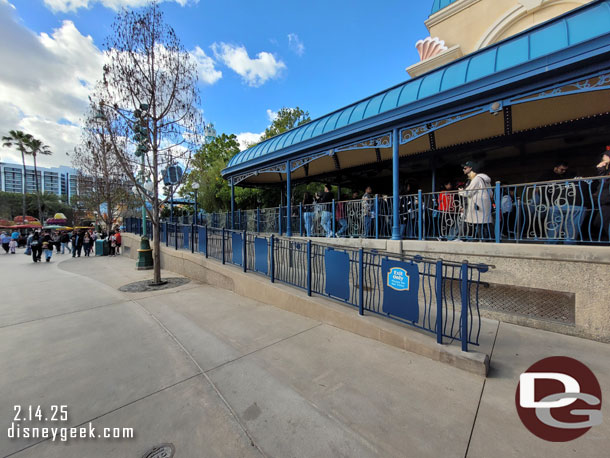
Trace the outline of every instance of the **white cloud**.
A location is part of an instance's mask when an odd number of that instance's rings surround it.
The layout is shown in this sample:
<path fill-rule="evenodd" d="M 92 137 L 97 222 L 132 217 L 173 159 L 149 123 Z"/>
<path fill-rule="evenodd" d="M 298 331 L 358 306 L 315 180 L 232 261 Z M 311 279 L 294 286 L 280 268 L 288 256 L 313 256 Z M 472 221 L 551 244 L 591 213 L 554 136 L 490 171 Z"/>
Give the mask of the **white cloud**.
<path fill-rule="evenodd" d="M 35 34 L 20 24 L 11 5 L 6 0 L 0 0 L 0 42 L 10 44 L 0 47 L 0 60 L 6 64 L 0 67 L 0 132 L 4 135 L 8 130 L 15 129 L 23 130 L 34 135 L 50 146 L 55 155 L 41 158 L 41 165 L 69 165 L 70 159 L 64 154 L 72 150 L 79 140 L 79 123 L 87 105 L 87 95 L 102 71 L 103 55 L 93 42 L 92 37 L 82 35 L 71 21 L 65 21 L 51 34 Z M 0 147 L 2 159 L 14 158 L 13 151 Z"/>
<path fill-rule="evenodd" d="M 299 56 L 301 56 L 305 53 L 305 48 L 304 44 L 300 39 L 297 34 L 293 33 L 291 33 L 287 35 L 288 40 L 290 49 L 294 52 Z"/>
<path fill-rule="evenodd" d="M 212 85 L 222 77 L 222 72 L 215 69 L 215 61 L 211 57 L 207 56 L 203 50 L 198 46 L 190 53 L 196 61 L 200 81 L 204 83 Z"/>
<path fill-rule="evenodd" d="M 278 114 L 279 113 L 270 109 L 267 109 L 266 111 L 269 121 L 272 122 L 277 118 Z"/>
<path fill-rule="evenodd" d="M 249 86 L 255 87 L 259 87 L 270 79 L 277 78 L 286 66 L 281 60 L 277 60 L 273 54 L 266 52 L 262 52 L 258 53 L 255 59 L 250 58 L 245 47 L 222 43 L 213 43 L 212 49 L 216 58 L 240 75 Z"/>
<path fill-rule="evenodd" d="M 98 3 L 108 8 L 110 8 L 116 11 L 123 7 L 132 8 L 142 7 L 150 3 L 150 0 L 44 0 L 45 5 L 54 12 L 60 12 L 64 13 L 76 11 L 81 8 L 89 8 Z M 196 3 L 200 0 L 161 0 L 161 2 L 165 2 L 169 1 L 177 3 L 182 6 L 185 6 L 190 3 Z"/>
<path fill-rule="evenodd" d="M 264 132 L 258 133 L 245 132 L 236 135 L 238 141 L 240 146 L 240 152 L 250 147 L 251 145 L 260 141 L 260 139 Z"/>

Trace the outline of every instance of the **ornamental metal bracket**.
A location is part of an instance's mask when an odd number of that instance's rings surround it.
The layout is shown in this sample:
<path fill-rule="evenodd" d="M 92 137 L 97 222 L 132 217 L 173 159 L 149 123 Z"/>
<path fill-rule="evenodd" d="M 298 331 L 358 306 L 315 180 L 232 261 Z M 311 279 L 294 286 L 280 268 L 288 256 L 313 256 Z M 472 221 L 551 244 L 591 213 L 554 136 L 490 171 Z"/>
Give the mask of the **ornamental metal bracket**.
<path fill-rule="evenodd" d="M 291 173 L 306 165 L 322 157 L 330 155 L 328 151 L 324 151 L 319 153 L 311 154 L 291 161 Z"/>
<path fill-rule="evenodd" d="M 485 112 L 489 110 L 488 106 L 476 109 L 438 120 L 417 126 L 405 128 L 401 129 L 399 134 L 400 144 L 405 144 L 418 138 L 440 129 L 442 128 Z"/>
<path fill-rule="evenodd" d="M 256 176 L 262 173 L 275 173 L 286 174 L 286 163 L 281 164 L 276 164 L 265 168 L 256 170 L 233 176 L 231 179 L 235 185 L 253 176 Z"/>
<path fill-rule="evenodd" d="M 347 145 L 336 148 L 334 152 L 340 152 L 345 151 L 362 149 L 381 148 L 388 148 L 392 147 L 392 133 L 387 133 L 380 136 L 374 137 Z"/>
<path fill-rule="evenodd" d="M 510 104 L 519 104 L 544 99 L 580 93 L 584 93 L 602 90 L 610 90 L 610 73 L 601 73 L 584 79 L 574 80 L 567 83 L 561 83 L 561 85 L 552 87 L 527 94 L 517 96 L 510 100 Z"/>

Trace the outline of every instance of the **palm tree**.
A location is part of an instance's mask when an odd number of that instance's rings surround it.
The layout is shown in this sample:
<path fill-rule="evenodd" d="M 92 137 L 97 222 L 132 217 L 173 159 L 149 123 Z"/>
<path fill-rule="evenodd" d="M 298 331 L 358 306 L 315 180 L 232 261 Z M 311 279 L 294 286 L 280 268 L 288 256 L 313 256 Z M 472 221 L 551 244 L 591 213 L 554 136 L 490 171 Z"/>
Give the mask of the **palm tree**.
<path fill-rule="evenodd" d="M 21 131 L 10 130 L 8 136 L 3 136 L 2 138 L 3 146 L 9 148 L 14 147 L 21 152 L 23 167 L 23 187 L 22 202 L 23 220 L 23 224 L 26 224 L 26 191 L 25 187 L 26 179 L 26 172 L 25 157 L 28 142 L 31 136 Z"/>
<path fill-rule="evenodd" d="M 30 135 L 26 143 L 27 149 L 24 154 L 32 155 L 34 164 L 34 170 L 36 190 L 38 209 L 38 217 L 41 224 L 43 223 L 41 202 L 40 199 L 40 193 L 38 176 L 37 171 L 37 160 L 36 162 L 37 155 L 51 155 L 52 153 L 48 145 L 43 144 L 43 142 L 31 136 Z"/>

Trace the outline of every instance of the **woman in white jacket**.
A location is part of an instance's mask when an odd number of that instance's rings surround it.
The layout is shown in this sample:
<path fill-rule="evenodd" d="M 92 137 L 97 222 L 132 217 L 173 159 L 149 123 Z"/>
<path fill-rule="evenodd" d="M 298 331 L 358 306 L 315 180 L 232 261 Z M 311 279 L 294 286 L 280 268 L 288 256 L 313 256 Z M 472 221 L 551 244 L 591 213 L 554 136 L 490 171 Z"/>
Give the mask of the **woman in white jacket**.
<path fill-rule="evenodd" d="M 459 195 L 466 199 L 464 219 L 467 226 L 467 238 L 483 239 L 492 237 L 491 225 L 492 219 L 492 199 L 491 180 L 489 176 L 483 173 L 477 173 L 478 165 L 472 161 L 468 161 L 462 165 L 464 173 L 469 179 L 467 187 L 459 189 Z"/>

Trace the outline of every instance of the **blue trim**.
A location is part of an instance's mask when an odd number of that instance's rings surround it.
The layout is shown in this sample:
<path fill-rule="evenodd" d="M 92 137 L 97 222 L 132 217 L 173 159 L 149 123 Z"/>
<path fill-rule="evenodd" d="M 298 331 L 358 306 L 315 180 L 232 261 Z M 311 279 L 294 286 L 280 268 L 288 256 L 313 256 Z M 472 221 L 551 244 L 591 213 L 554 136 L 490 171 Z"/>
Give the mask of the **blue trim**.
<path fill-rule="evenodd" d="M 610 51 L 610 0 L 604 0 L 589 4 L 486 48 L 459 59 L 422 76 L 393 87 L 280 135 L 286 137 L 286 142 L 277 141 L 276 145 L 282 144 L 283 148 L 273 151 L 268 142 L 276 142 L 277 138 L 271 139 L 256 146 L 257 150 L 265 144 L 266 155 L 261 152 L 253 159 L 248 150 L 238 153 L 223 172 L 223 176 L 232 175 L 239 171 L 256 167 L 279 157 L 285 160 L 293 154 L 320 147 L 328 142 L 384 125 L 388 128 L 388 123 L 415 117 L 433 109 L 458 103 L 467 103 L 469 99 L 480 98 L 486 94 L 497 95 L 499 90 L 514 90 L 513 84 L 526 83 L 528 79 L 540 81 L 553 75 L 558 70 L 574 69 L 569 66 L 579 63 L 583 69 L 586 60 L 602 60 Z M 376 97 L 387 94 L 401 87 L 397 108 L 380 105 L 378 114 L 365 119 L 360 116 L 353 116 L 359 105 L 366 105 Z M 445 84 L 444 75 L 455 69 L 462 69 L 465 63 L 467 67 L 464 81 L 450 89 L 443 88 L 440 83 Z M 303 138 L 306 129 L 325 120 L 324 134 L 307 139 Z M 506 60 L 499 59 L 498 54 L 507 55 L 501 51 L 508 47 L 514 52 L 522 52 L 521 56 Z M 298 136 L 304 140 L 287 145 L 288 136 Z M 556 42 L 546 45 L 550 40 L 540 38 L 557 35 Z M 535 40 L 536 52 L 531 52 L 531 40 Z M 332 116 L 337 118 L 334 126 L 329 126 Z M 503 71 L 495 71 L 499 60 Z M 523 39 L 529 43 L 527 47 L 523 46 Z M 519 39 L 522 46 L 514 46 Z M 566 27 L 571 31 L 566 38 Z M 458 79 L 447 85 L 458 84 Z M 589 22 L 593 23 L 593 27 L 586 27 Z M 561 35 L 553 32 L 560 29 Z M 564 42 L 559 48 L 557 42 Z M 424 87 L 423 81 L 430 81 Z"/>

